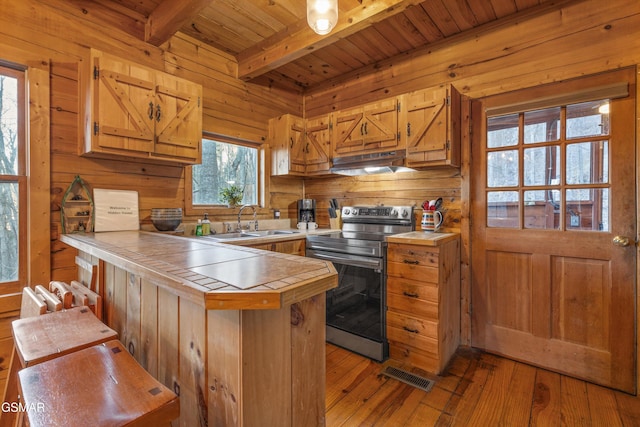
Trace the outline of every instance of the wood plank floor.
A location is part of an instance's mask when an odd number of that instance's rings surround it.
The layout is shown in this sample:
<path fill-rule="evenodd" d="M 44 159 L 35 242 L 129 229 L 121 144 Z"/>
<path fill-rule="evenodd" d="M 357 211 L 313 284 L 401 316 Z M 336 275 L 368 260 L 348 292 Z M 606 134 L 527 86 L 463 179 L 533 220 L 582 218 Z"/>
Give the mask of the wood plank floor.
<path fill-rule="evenodd" d="M 381 364 L 327 343 L 326 427 L 379 426 L 517 426 L 617 426 L 640 427 L 640 398 L 500 357 L 467 348 L 460 349 L 442 376 L 422 375 L 436 382 L 430 392 L 426 392 L 380 374 L 386 364 Z"/>

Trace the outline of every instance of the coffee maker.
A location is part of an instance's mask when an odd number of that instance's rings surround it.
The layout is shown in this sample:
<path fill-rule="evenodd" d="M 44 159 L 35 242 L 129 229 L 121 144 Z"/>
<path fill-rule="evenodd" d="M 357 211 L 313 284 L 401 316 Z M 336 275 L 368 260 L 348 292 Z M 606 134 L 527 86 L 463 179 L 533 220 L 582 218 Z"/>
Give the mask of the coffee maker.
<path fill-rule="evenodd" d="M 297 201 L 298 210 L 298 223 L 303 223 L 316 222 L 316 203 L 315 199 L 301 199 Z"/>

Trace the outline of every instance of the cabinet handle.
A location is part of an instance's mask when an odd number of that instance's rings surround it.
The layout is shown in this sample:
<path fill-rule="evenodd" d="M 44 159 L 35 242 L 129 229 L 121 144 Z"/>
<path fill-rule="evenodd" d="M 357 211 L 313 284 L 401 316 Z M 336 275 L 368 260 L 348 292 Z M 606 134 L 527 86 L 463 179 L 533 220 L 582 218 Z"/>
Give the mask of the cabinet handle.
<path fill-rule="evenodd" d="M 368 122 L 365 122 L 364 125 L 364 134 L 366 135 L 368 134 L 367 125 Z"/>
<path fill-rule="evenodd" d="M 149 103 L 148 116 L 151 121 L 153 118 L 153 111 L 154 107 L 152 102 Z"/>
<path fill-rule="evenodd" d="M 408 332 L 417 334 L 419 331 L 416 329 L 412 329 L 406 326 L 403 326 L 403 329 Z"/>
<path fill-rule="evenodd" d="M 411 293 L 406 291 L 403 291 L 403 295 L 412 298 L 418 298 L 419 296 L 419 295 L 415 293 Z"/>
<path fill-rule="evenodd" d="M 309 143 L 306 144 L 306 145 L 305 151 L 308 155 L 310 151 L 309 147 Z"/>
<path fill-rule="evenodd" d="M 157 105 L 156 106 L 156 121 L 159 122 L 160 122 L 162 114 L 161 112 L 161 108 L 159 104 Z"/>
<path fill-rule="evenodd" d="M 360 134 L 363 135 L 364 135 L 364 123 L 362 123 L 360 129 Z"/>
<path fill-rule="evenodd" d="M 419 263 L 419 261 L 417 260 L 409 260 L 405 259 L 402 261 L 406 264 L 418 265 Z"/>
<path fill-rule="evenodd" d="M 407 136 L 411 136 L 411 124 L 409 123 L 407 123 Z"/>
<path fill-rule="evenodd" d="M 290 137 L 290 148 L 293 148 L 294 144 L 294 140 L 293 137 Z"/>

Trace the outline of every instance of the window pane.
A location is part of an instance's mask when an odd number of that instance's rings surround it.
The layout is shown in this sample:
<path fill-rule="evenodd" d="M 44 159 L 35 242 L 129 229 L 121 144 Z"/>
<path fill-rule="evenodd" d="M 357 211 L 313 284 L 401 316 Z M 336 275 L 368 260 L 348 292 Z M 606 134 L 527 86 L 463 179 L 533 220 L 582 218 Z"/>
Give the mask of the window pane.
<path fill-rule="evenodd" d="M 1 182 L 0 185 L 0 282 L 18 281 L 19 263 L 19 213 L 18 209 L 19 197 L 18 183 Z"/>
<path fill-rule="evenodd" d="M 192 170 L 193 184 L 192 182 L 193 205 L 223 205 L 227 204 L 220 198 L 220 191 L 233 185 L 243 188 L 243 195 L 242 204 L 258 204 L 258 150 L 254 148 L 227 143 L 203 139 L 202 144 L 202 164 L 193 166 Z"/>
<path fill-rule="evenodd" d="M 2 97 L 0 105 L 0 147 L 3 147 L 4 151 L 0 157 L 3 160 L 0 163 L 0 174 L 7 175 L 18 175 L 18 158 L 17 154 L 18 150 L 17 132 L 18 120 L 17 93 L 18 83 L 16 78 L 0 75 L 0 94 Z"/>
<path fill-rule="evenodd" d="M 488 187 L 503 187 L 516 186 L 518 185 L 519 175 L 518 171 L 519 167 L 518 160 L 518 150 L 506 150 L 504 151 L 491 152 L 487 153 L 487 173 Z"/>
<path fill-rule="evenodd" d="M 549 146 L 547 147 L 528 148 L 524 150 L 524 185 L 528 186 L 537 185 L 558 185 L 560 182 L 560 146 Z"/>
<path fill-rule="evenodd" d="M 567 112 L 567 139 L 572 138 L 594 136 L 605 135 L 609 135 L 609 116 L 608 112 L 609 100 L 602 100 L 576 104 L 568 105 L 566 110 Z"/>
<path fill-rule="evenodd" d="M 560 204 L 560 191 L 556 190 L 538 190 L 534 191 L 524 191 L 524 228 L 549 229 L 559 229 L 560 225 L 559 217 L 555 213 L 559 210 Z"/>
<path fill-rule="evenodd" d="M 519 194 L 515 191 L 504 191 L 500 192 L 487 192 L 487 227 L 519 228 Z"/>
<path fill-rule="evenodd" d="M 576 189 L 576 190 L 566 190 L 566 217 L 566 230 L 610 231 L 609 216 L 609 189 Z"/>
<path fill-rule="evenodd" d="M 556 107 L 547 109 L 527 112 L 524 113 L 524 143 L 533 143 L 553 141 L 557 141 L 560 137 L 560 107 Z"/>
<path fill-rule="evenodd" d="M 488 148 L 495 148 L 518 145 L 519 114 L 513 114 L 511 115 L 492 117 L 488 118 L 487 144 Z"/>
<path fill-rule="evenodd" d="M 598 142 L 590 142 L 571 144 L 567 145 L 566 151 L 567 155 L 566 168 L 567 184 L 608 183 L 608 141 L 600 141 Z"/>

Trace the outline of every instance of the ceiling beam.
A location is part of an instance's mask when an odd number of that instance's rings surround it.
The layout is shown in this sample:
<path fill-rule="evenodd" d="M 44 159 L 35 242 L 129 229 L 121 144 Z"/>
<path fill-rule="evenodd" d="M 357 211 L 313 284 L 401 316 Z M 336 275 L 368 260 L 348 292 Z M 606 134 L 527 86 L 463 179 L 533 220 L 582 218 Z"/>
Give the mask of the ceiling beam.
<path fill-rule="evenodd" d="M 359 6 L 339 15 L 338 21 L 335 27 L 329 35 L 322 36 L 317 34 L 308 26 L 305 18 L 293 26 L 286 29 L 241 52 L 238 56 L 238 78 L 247 81 L 302 57 L 313 51 L 330 45 L 341 39 L 345 38 L 378 22 L 402 12 L 409 7 L 423 2 L 425 0 L 362 0 Z"/>
<path fill-rule="evenodd" d="M 145 41 L 155 46 L 159 46 L 168 40 L 172 36 L 188 21 L 200 13 L 200 11 L 210 4 L 213 0 L 182 0 L 178 1 L 172 0 L 165 0 L 152 11 L 147 20 L 145 26 Z"/>

